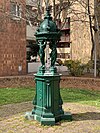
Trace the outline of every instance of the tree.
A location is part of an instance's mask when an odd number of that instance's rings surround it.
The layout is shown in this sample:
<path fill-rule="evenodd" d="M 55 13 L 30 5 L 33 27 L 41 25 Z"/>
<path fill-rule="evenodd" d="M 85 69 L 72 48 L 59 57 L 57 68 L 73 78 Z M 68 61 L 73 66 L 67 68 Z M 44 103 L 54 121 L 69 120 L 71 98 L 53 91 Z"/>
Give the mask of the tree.
<path fill-rule="evenodd" d="M 98 14 L 100 14 L 100 12 L 97 11 L 99 11 L 100 3 L 95 0 L 94 2 L 94 6 L 93 3 L 90 2 L 90 0 L 67 0 L 68 3 L 67 4 L 63 6 L 63 4 L 65 1 L 64 2 L 61 0 L 59 0 L 60 6 L 59 10 L 55 13 L 55 7 L 54 10 L 54 17 L 55 21 L 58 15 L 60 19 L 60 15 L 63 10 L 67 9 L 66 11 L 66 15 L 65 17 L 67 17 L 67 15 L 72 14 L 76 15 L 78 19 L 74 21 L 80 21 L 85 22 L 86 20 L 84 19 L 83 21 L 80 17 L 79 19 L 79 16 L 77 15 L 82 14 L 86 15 L 89 19 L 88 21 L 90 29 L 90 33 L 92 45 L 91 52 L 91 60 L 95 59 L 94 60 L 94 77 L 96 77 L 96 70 L 97 54 L 95 38 L 95 33 L 99 34 L 98 35 L 99 45 L 100 43 L 100 35 L 99 22 L 98 18 L 99 18 Z M 72 6 L 76 4 L 76 3 L 80 4 L 85 10 L 87 12 L 81 12 L 77 9 L 78 10 L 73 10 Z M 55 0 L 53 0 L 53 6 L 56 7 L 55 4 Z M 65 19 L 65 24 L 66 22 L 66 18 Z M 94 13 L 93 15 L 93 11 L 94 9 Z M 69 11 L 70 9 L 70 13 Z M 92 13 L 91 11 L 92 9 Z M 100 56 L 99 57 L 100 59 Z"/>

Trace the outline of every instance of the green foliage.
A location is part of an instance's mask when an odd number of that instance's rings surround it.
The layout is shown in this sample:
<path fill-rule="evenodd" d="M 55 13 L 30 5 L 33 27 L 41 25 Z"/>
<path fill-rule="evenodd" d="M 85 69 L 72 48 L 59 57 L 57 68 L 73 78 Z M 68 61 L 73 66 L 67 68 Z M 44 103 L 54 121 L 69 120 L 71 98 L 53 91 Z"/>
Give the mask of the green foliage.
<path fill-rule="evenodd" d="M 94 91 L 90 90 L 78 89 L 72 88 L 74 89 L 68 88 L 69 89 L 63 88 L 65 89 L 61 89 L 61 93 L 64 100 L 68 102 L 75 102 L 79 101 L 83 100 L 81 101 L 88 100 L 95 99 L 95 95 L 96 97 L 96 99 L 98 95 L 99 97 L 98 92 L 96 95 L 96 91 L 92 90 Z M 67 92 L 67 98 L 66 95 L 66 90 Z"/>
<path fill-rule="evenodd" d="M 66 65 L 70 71 L 71 75 L 74 76 L 81 76 L 83 73 L 85 66 L 78 60 L 73 61 L 75 60 L 66 60 L 64 63 L 64 65 Z"/>
<path fill-rule="evenodd" d="M 73 88 L 74 89 L 68 88 L 63 88 L 65 89 L 61 89 L 61 95 L 64 102 L 72 102 L 76 103 L 74 102 L 85 104 L 87 104 L 100 107 L 100 91 L 85 90 L 81 89 Z M 19 103 L 28 101 L 32 101 L 35 95 L 35 89 L 31 87 L 27 87 L 29 88 L 1 88 L 0 91 L 0 105 L 10 104 L 15 103 Z"/>
<path fill-rule="evenodd" d="M 26 88 L 4 88 L 0 89 L 0 105 L 9 104 L 14 103 L 18 103 L 22 102 L 31 101 L 33 98 L 35 94 L 35 89 L 33 88 L 28 88 L 30 87 Z"/>
<path fill-rule="evenodd" d="M 87 64 L 85 66 L 87 70 L 88 73 L 90 73 L 90 71 L 93 67 L 93 61 L 91 60 L 89 60 Z"/>
<path fill-rule="evenodd" d="M 30 61 L 31 57 L 31 52 L 29 50 L 27 53 L 27 61 Z"/>
<path fill-rule="evenodd" d="M 87 64 L 85 66 L 88 73 L 90 73 L 92 68 L 93 70 L 94 68 L 94 60 L 89 60 Z M 97 60 L 96 65 L 97 73 L 99 77 L 100 71 L 100 60 Z"/>
<path fill-rule="evenodd" d="M 90 90 L 81 89 L 71 88 L 63 88 L 65 89 L 61 89 L 61 94 L 62 98 L 64 101 L 65 102 L 74 102 L 75 104 L 75 102 L 79 103 L 86 104 L 94 106 L 100 107 L 100 91 Z"/>
<path fill-rule="evenodd" d="M 61 66 L 63 63 L 61 59 L 57 59 L 57 61 L 56 62 Z"/>

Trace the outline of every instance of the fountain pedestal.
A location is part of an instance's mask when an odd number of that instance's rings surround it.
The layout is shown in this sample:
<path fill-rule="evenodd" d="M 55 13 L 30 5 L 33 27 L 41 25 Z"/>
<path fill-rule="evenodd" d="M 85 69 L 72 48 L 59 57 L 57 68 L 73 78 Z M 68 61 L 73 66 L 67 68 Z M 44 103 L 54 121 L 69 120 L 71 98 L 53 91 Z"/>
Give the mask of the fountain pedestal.
<path fill-rule="evenodd" d="M 34 109 L 32 110 L 32 114 L 35 120 L 38 120 L 41 124 L 46 125 L 55 125 L 55 123 L 61 120 L 71 120 L 72 118 L 71 114 L 69 113 L 67 113 L 65 114 L 62 108 L 63 101 L 62 100 L 60 93 L 60 86 L 59 88 L 60 82 L 60 75 L 58 74 L 53 75 L 49 73 L 50 74 L 44 73 L 44 75 L 35 74 L 37 75 L 35 75 L 36 87 L 36 95 L 34 101 L 33 100 L 34 105 Z"/>

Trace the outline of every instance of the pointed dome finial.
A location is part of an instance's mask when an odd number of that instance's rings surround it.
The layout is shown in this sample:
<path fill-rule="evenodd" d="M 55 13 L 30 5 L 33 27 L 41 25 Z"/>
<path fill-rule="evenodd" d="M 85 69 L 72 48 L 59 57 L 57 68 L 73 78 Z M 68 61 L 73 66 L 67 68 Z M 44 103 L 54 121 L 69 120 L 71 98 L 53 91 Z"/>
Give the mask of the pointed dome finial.
<path fill-rule="evenodd" d="M 49 0 L 46 0 L 46 10 L 49 6 Z"/>
<path fill-rule="evenodd" d="M 47 19 L 52 20 L 52 18 L 50 12 L 50 7 L 48 7 L 50 6 L 46 7 L 46 13 L 44 19 Z"/>

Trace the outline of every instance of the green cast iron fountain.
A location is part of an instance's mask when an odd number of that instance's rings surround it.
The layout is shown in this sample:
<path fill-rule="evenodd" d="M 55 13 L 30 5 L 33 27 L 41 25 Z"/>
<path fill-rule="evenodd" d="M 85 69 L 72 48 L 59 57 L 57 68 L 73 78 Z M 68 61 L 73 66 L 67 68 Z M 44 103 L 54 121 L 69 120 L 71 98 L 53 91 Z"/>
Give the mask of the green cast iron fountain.
<path fill-rule="evenodd" d="M 60 93 L 60 86 L 59 88 L 60 82 L 60 74 L 57 73 L 57 70 L 55 66 L 55 62 L 57 57 L 57 50 L 56 48 L 61 36 L 60 30 L 57 27 L 55 22 L 53 22 L 52 17 L 51 17 L 49 8 L 47 8 L 46 11 L 46 16 L 45 14 L 44 20 L 40 25 L 35 34 L 36 38 L 37 45 L 39 45 L 39 53 L 41 64 L 41 66 L 38 71 L 35 75 L 36 89 L 36 93 L 35 98 L 33 101 L 34 108 L 31 113 L 30 115 L 32 119 L 39 121 L 42 125 L 55 125 L 56 123 L 57 122 L 63 120 L 70 120 L 72 119 L 72 115 L 69 113 L 64 113 L 62 106 L 63 102 Z M 49 48 L 51 52 L 49 54 Z M 45 54 L 46 52 L 46 56 Z"/>

